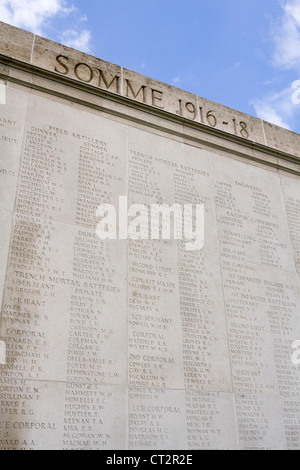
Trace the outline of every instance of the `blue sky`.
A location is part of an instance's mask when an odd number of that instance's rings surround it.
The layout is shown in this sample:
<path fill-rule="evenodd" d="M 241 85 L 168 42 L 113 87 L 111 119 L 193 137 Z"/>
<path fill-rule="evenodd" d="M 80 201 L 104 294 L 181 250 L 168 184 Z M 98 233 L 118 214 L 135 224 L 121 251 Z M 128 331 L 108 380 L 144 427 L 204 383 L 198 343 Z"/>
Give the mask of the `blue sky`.
<path fill-rule="evenodd" d="M 84 0 L 0 0 L 0 20 L 23 28 L 91 54 L 100 58 L 194 93 L 222 104 L 288 128 L 300 134 L 300 0 L 184 0 Z"/>

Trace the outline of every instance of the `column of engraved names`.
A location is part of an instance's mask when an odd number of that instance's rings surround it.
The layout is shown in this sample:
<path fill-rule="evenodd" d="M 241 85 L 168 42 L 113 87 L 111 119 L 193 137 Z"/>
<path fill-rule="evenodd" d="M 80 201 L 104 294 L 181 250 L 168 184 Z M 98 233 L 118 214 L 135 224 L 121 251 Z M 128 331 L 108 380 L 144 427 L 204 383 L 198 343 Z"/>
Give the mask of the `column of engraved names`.
<path fill-rule="evenodd" d="M 300 197 L 294 197 L 290 196 L 286 198 L 286 211 L 289 228 L 291 238 L 294 250 L 295 262 L 297 272 L 300 277 L 300 235 L 299 237 L 300 231 Z"/>
<path fill-rule="evenodd" d="M 26 135 L 25 145 L 20 174 L 14 227 L 13 231 L 3 313 L 3 326 L 8 349 L 8 359 L 7 366 L 1 368 L 3 375 L 15 377 L 40 377 L 43 373 L 45 364 L 49 358 L 47 349 L 48 345 L 47 334 L 49 318 L 47 314 L 47 306 L 55 296 L 55 285 L 50 276 L 54 273 L 50 268 L 50 259 L 53 253 L 52 238 L 55 228 L 51 219 L 53 214 L 60 211 L 62 203 L 58 195 L 59 190 L 55 181 L 55 176 L 67 171 L 61 157 L 62 150 L 57 142 L 57 137 L 55 133 L 46 132 L 42 129 L 31 128 Z"/>
<path fill-rule="evenodd" d="M 214 301 L 208 296 L 209 282 L 209 273 L 207 263 L 207 258 L 203 250 L 186 251 L 184 244 L 178 247 L 178 266 L 180 297 L 180 304 L 182 323 L 182 329 L 185 387 L 200 389 L 212 386 L 209 376 L 212 365 L 211 350 L 212 345 L 217 339 L 212 335 L 210 330 L 214 323 L 213 319 Z M 204 186 L 196 184 L 195 176 L 204 180 L 209 178 L 209 173 L 204 171 L 182 165 L 178 165 L 174 172 L 175 200 L 177 204 L 204 204 L 207 208 L 208 197 L 198 190 Z"/>
<path fill-rule="evenodd" d="M 125 405 L 123 397 L 121 397 L 119 392 L 110 386 L 102 386 L 95 383 L 85 384 L 87 383 L 70 382 L 65 385 L 65 396 L 63 434 L 60 446 L 61 450 L 95 450 L 119 448 L 124 448 L 125 440 L 125 423 L 123 423 L 123 409 Z M 118 421 L 118 428 L 116 429 L 115 421 Z M 112 411 L 114 415 L 114 419 L 112 419 Z M 123 395 L 126 390 L 122 390 Z"/>
<path fill-rule="evenodd" d="M 108 281 L 103 274 L 105 265 L 109 260 L 109 253 L 103 249 L 95 234 L 81 229 L 75 237 L 74 250 L 73 275 L 76 282 L 71 296 L 70 311 L 70 320 L 67 379 L 75 382 L 82 381 L 86 378 L 93 378 L 95 382 L 102 382 L 106 375 L 102 368 L 106 364 L 111 365 L 111 361 L 107 362 L 102 353 L 105 342 L 110 340 L 111 331 L 101 327 L 103 320 L 103 307 L 106 303 L 107 291 L 120 292 L 116 286 L 109 286 L 109 282 L 112 282 L 112 278 Z"/>
<path fill-rule="evenodd" d="M 228 326 L 230 353 L 233 370 L 233 383 L 235 392 L 246 393 L 250 390 L 258 394 L 278 392 L 278 384 L 276 376 L 276 371 L 272 348 L 272 336 L 267 316 L 268 306 L 263 285 L 264 281 L 257 273 L 256 267 L 252 265 L 241 264 L 234 262 L 222 261 L 226 312 L 228 319 Z"/>
<path fill-rule="evenodd" d="M 251 395 L 252 394 L 243 395 L 235 394 L 237 425 L 241 450 L 284 450 L 286 446 L 282 413 L 281 399 L 275 396 Z"/>
<path fill-rule="evenodd" d="M 239 397 L 236 398 L 236 410 L 238 423 L 239 437 L 243 443 L 244 448 L 264 448 L 264 441 L 267 435 L 269 428 L 269 424 L 263 409 L 263 401 L 258 397 L 250 395 L 250 396 L 241 398 Z"/>
<path fill-rule="evenodd" d="M 40 382 L 25 383 L 23 379 L 40 379 L 48 376 L 53 359 L 50 352 L 51 333 L 49 331 L 51 323 L 51 314 L 49 309 L 56 296 L 57 291 L 52 260 L 54 250 L 53 239 L 56 229 L 52 219 L 59 213 L 63 206 L 63 201 L 57 180 L 67 171 L 63 159 L 63 151 L 56 134 L 42 129 L 32 127 L 26 133 L 21 165 L 15 214 L 5 292 L 2 329 L 7 343 L 7 366 L 1 366 L 1 376 L 22 379 L 15 382 L 15 390 L 19 389 L 9 420 L 11 424 L 7 436 L 15 441 L 12 447 L 23 448 L 40 448 L 42 440 L 48 431 L 48 438 L 56 436 L 57 430 L 56 418 L 54 414 L 51 424 L 40 412 L 40 402 L 46 401 L 45 389 Z M 35 435 L 32 439 L 28 434 L 28 429 Z"/>
<path fill-rule="evenodd" d="M 60 425 L 59 410 L 49 410 L 49 403 L 54 394 L 59 395 L 60 384 L 52 388 L 49 383 L 29 380 L 0 378 L 0 450 L 38 450 L 44 447 L 51 449 L 59 447 L 59 431 Z"/>
<path fill-rule="evenodd" d="M 181 390 L 173 390 L 129 387 L 129 391 L 128 398 L 129 402 L 128 411 L 128 430 L 129 436 L 128 445 L 129 449 L 178 449 L 187 449 L 186 426 L 186 415 L 184 397 L 184 392 Z"/>
<path fill-rule="evenodd" d="M 129 240 L 129 247 L 129 383 L 136 386 L 167 387 L 175 383 L 181 383 L 180 373 L 176 378 L 174 372 L 180 365 L 180 351 L 175 347 L 174 340 L 179 334 L 177 328 L 177 310 L 176 297 L 177 285 L 174 264 L 174 254 L 176 257 L 176 249 L 171 241 L 142 240 Z M 164 198 L 161 177 L 163 171 L 170 172 L 163 160 L 156 156 L 142 153 L 135 150 L 130 150 L 130 170 L 129 181 L 130 203 L 143 203 L 149 208 L 149 204 L 156 203 L 161 204 Z"/>
<path fill-rule="evenodd" d="M 287 443 L 287 448 L 290 450 L 300 450 L 300 402 L 299 398 L 293 397 L 295 398 L 284 398 L 282 407 L 283 409 L 283 414 L 285 434 Z"/>
<path fill-rule="evenodd" d="M 115 390 L 100 384 L 117 383 L 122 383 L 121 370 L 120 361 L 116 360 L 115 344 L 122 344 L 114 327 L 115 322 L 108 319 L 108 307 L 115 304 L 119 309 L 121 287 L 115 276 L 115 270 L 112 266 L 109 249 L 105 249 L 93 233 L 82 228 L 75 237 L 74 252 L 73 275 L 77 285 L 71 296 L 67 375 L 68 384 L 66 385 L 63 444 L 65 449 L 112 448 L 115 441 L 111 424 L 111 411 L 115 406 L 117 415 L 119 411 L 115 403 Z"/>
<path fill-rule="evenodd" d="M 22 439 L 14 428 L 14 422 L 17 418 L 17 416 L 22 414 L 22 407 L 27 406 L 33 400 L 39 400 L 39 389 L 34 387 L 30 388 L 26 386 L 26 382 L 22 380 L 8 379 L 1 378 L 0 381 L 0 410 L 1 414 L 0 425 L 0 450 L 36 450 L 36 442 L 32 439 L 29 443 L 27 438 Z M 33 410 L 29 409 L 28 411 L 32 416 Z M 23 412 L 23 420 L 27 419 L 25 414 Z"/>
<path fill-rule="evenodd" d="M 261 264 L 267 266 L 282 267 L 281 251 L 287 249 L 286 241 L 281 239 L 280 228 L 278 221 L 277 207 L 271 199 L 271 196 L 260 187 L 237 181 L 232 181 L 224 179 L 216 179 L 215 184 L 215 202 L 217 210 L 218 220 L 221 231 L 220 235 L 221 249 L 221 255 L 225 259 L 244 261 L 248 258 L 256 259 Z M 248 200 L 248 204 L 244 205 L 244 200 Z"/>
<path fill-rule="evenodd" d="M 237 449 L 238 447 L 235 412 L 232 394 L 225 394 L 218 392 L 207 392 L 192 390 L 186 390 L 187 421 L 188 441 L 188 445 L 189 449 L 203 449 L 207 450 L 212 449 L 216 450 L 227 449 Z"/>
<path fill-rule="evenodd" d="M 248 167 L 238 162 L 228 162 L 227 166 L 219 166 L 216 160 L 215 177 L 215 198 L 221 253 L 232 365 L 234 370 L 234 384 L 237 391 L 246 392 L 247 388 L 257 393 L 273 393 L 283 392 L 285 386 L 289 387 L 287 381 L 290 374 L 287 356 L 283 359 L 291 332 L 292 325 L 295 325 L 295 304 L 297 295 L 295 281 L 291 272 L 294 264 L 282 198 L 280 181 L 276 174 L 253 167 Z"/>
<path fill-rule="evenodd" d="M 46 125 L 43 129 L 32 126 L 27 132 L 22 160 L 21 171 L 19 181 L 19 189 L 16 210 L 18 214 L 40 219 L 54 219 L 56 214 L 61 212 L 65 202 L 61 196 L 62 192 L 62 186 L 60 183 L 67 171 L 67 167 L 63 145 L 62 137 L 55 132 L 48 130 Z"/>
<path fill-rule="evenodd" d="M 73 268 L 72 277 L 75 283 L 70 300 L 70 321 L 68 343 L 67 381 L 72 383 L 67 385 L 65 403 L 64 447 L 68 449 L 91 448 L 109 448 L 113 446 L 115 436 L 105 431 L 110 428 L 107 418 L 115 399 L 115 392 L 99 384 L 123 383 L 124 379 L 121 375 L 125 365 L 124 359 L 115 346 L 117 343 L 123 351 L 121 334 L 125 325 L 125 318 L 122 314 L 124 285 L 118 267 L 122 260 L 122 256 L 112 255 L 113 244 L 99 240 L 94 230 L 89 230 L 96 227 L 96 210 L 101 203 L 110 203 L 114 194 L 123 182 L 123 177 L 119 168 L 118 156 L 109 153 L 109 144 L 102 139 L 93 139 L 80 134 L 74 134 L 78 142 L 79 165 L 77 186 L 76 219 L 77 230 L 75 234 L 73 252 Z"/>
<path fill-rule="evenodd" d="M 12 225 L 12 215 L 15 201 L 17 186 L 17 179 L 19 171 L 21 152 L 21 148 L 23 141 L 23 128 L 26 112 L 27 97 L 22 95 L 17 91 L 6 88 L 6 102 L 5 106 L 0 106 L 0 234 L 1 245 L 0 260 L 0 302 L 2 306 L 6 270 L 9 253 L 9 243 L 11 235 Z"/>
<path fill-rule="evenodd" d="M 300 304 L 299 289 L 296 275 L 292 274 L 282 273 L 276 280 L 264 279 L 265 293 L 268 303 L 268 315 L 271 331 L 274 339 L 273 352 L 275 360 L 279 391 L 281 395 L 288 397 L 300 397 L 300 371 L 298 367 L 292 363 L 291 356 L 291 345 L 293 344 L 297 327 Z"/>
<path fill-rule="evenodd" d="M 118 173 L 117 169 L 120 164 L 120 157 L 109 150 L 109 144 L 104 139 L 96 138 L 92 138 L 85 135 L 72 133 L 80 145 L 79 146 L 78 190 L 76 208 L 76 224 L 82 227 L 95 228 L 98 220 L 96 217 L 96 211 L 99 205 L 112 202 L 112 197 L 116 194 L 116 189 L 123 181 L 122 175 Z"/>
<path fill-rule="evenodd" d="M 275 270 L 270 272 L 265 269 L 258 270 L 254 265 L 223 261 L 224 284 L 229 330 L 229 336 L 231 352 L 231 358 L 234 369 L 234 383 L 238 392 L 245 392 L 252 389 L 255 393 L 278 392 L 286 396 L 299 396 L 299 372 L 291 360 L 291 346 L 296 325 L 299 308 L 297 278 L 291 274 Z"/>
<path fill-rule="evenodd" d="M 282 341 L 280 345 L 282 351 L 279 357 L 282 361 L 281 370 L 288 380 L 286 382 L 282 392 L 287 397 L 283 399 L 283 413 L 285 432 L 288 450 L 300 450 L 300 413 L 299 390 L 298 385 L 300 381 L 300 370 L 299 366 L 292 366 L 290 356 L 290 339 L 288 335 Z M 283 186 L 285 205 L 291 240 L 293 245 L 295 261 L 295 266 L 299 278 L 300 268 L 300 240 L 299 236 L 300 230 L 300 204 L 299 181 L 288 177 L 282 177 L 281 181 Z M 293 329 L 292 333 L 293 341 L 300 338 L 299 319 L 296 324 L 292 325 Z M 275 307 L 279 310 L 283 307 L 285 316 L 291 314 L 293 307 L 287 304 L 283 306 L 281 302 L 281 306 Z M 291 294 L 291 298 L 285 300 L 288 302 L 295 302 L 295 289 Z M 284 368 L 286 360 L 288 363 L 288 367 Z M 298 305 L 295 312 L 299 312 L 299 307 Z M 291 391 L 288 389 L 291 383 Z M 288 394 L 292 398 L 287 398 Z"/>
<path fill-rule="evenodd" d="M 204 205 L 204 220 L 196 223 L 194 215 L 192 221 L 185 220 L 184 222 L 193 222 L 193 231 L 197 225 L 197 232 L 204 229 L 204 245 L 193 251 L 186 251 L 185 242 L 178 245 L 178 262 L 179 288 L 182 333 L 185 385 L 186 389 L 222 391 L 231 391 L 230 369 L 226 327 L 219 259 L 217 234 L 213 200 L 212 181 L 210 175 L 210 162 L 209 155 L 192 149 L 185 149 L 185 163 L 180 163 L 174 171 L 175 201 L 184 207 L 187 203 L 195 207 L 196 203 Z"/>
<path fill-rule="evenodd" d="M 72 277 L 75 283 L 71 297 L 68 366 L 68 381 L 81 381 L 85 377 L 94 378 L 96 382 L 107 381 L 111 368 L 112 362 L 104 353 L 111 340 L 112 329 L 106 327 L 110 322 L 106 321 L 107 305 L 113 301 L 113 297 L 119 297 L 121 289 L 120 283 L 117 279 L 118 273 L 116 261 L 111 254 L 111 249 L 113 245 L 108 242 L 101 242 L 94 230 L 85 229 L 85 227 L 96 228 L 96 209 L 102 203 L 111 202 L 114 186 L 122 183 L 122 176 L 117 174 L 118 157 L 108 152 L 108 144 L 103 140 L 93 139 L 77 134 L 79 144 L 79 168 L 77 186 L 76 223 L 79 227 L 75 233 L 73 253 L 73 268 Z M 103 368 L 108 370 L 104 372 Z"/>
<path fill-rule="evenodd" d="M 112 406 L 113 393 L 98 385 L 121 379 L 109 349 L 112 341 L 112 329 L 106 325 L 104 308 L 107 303 L 112 303 L 112 295 L 120 293 L 120 288 L 113 284 L 113 279 L 105 277 L 100 269 L 96 269 L 96 263 L 102 263 L 102 269 L 109 260 L 109 255 L 104 250 L 100 251 L 100 243 L 92 232 L 81 229 L 75 238 L 73 275 L 76 285 L 72 289 L 70 305 L 70 323 L 68 339 L 67 374 L 67 380 L 65 400 L 64 427 L 63 445 L 65 449 L 107 448 L 112 438 L 110 433 L 105 432 L 106 421 L 102 416 L 106 413 L 106 409 Z M 93 259 L 93 263 L 89 265 L 89 259 Z"/>

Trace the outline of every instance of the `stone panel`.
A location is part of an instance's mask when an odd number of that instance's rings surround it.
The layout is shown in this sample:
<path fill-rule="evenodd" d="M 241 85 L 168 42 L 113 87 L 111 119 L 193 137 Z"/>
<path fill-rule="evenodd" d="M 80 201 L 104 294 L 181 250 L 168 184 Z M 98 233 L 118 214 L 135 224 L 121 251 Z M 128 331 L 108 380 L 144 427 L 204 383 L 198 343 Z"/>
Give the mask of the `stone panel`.
<path fill-rule="evenodd" d="M 233 395 L 213 392 L 186 391 L 187 420 L 188 440 L 189 449 L 198 450 L 235 450 L 239 449 L 238 442 Z"/>
<path fill-rule="evenodd" d="M 177 449 L 184 450 L 188 448 L 187 439 L 187 427 L 184 391 L 146 388 L 136 388 L 130 387 L 128 398 L 129 402 L 128 419 L 128 448 L 131 450 L 145 450 L 150 449 L 157 450 L 161 449 L 172 450 Z"/>
<path fill-rule="evenodd" d="M 126 448 L 125 411 L 125 397 L 124 388 L 119 386 L 100 386 L 96 384 L 33 381 L 9 379 L 0 379 L 1 410 L 0 431 L 0 450 L 99 450 L 122 449 Z"/>
<path fill-rule="evenodd" d="M 4 23 L 0 21 L 0 54 L 7 56 L 12 57 L 19 60 L 30 63 L 33 44 L 34 36 L 33 34 L 28 32 Z"/>
<path fill-rule="evenodd" d="M 130 153 L 129 160 L 129 188 L 132 201 L 147 204 L 204 204 L 206 213 L 205 226 L 205 245 L 203 250 L 186 251 L 186 240 L 161 243 L 156 241 L 142 242 L 142 253 L 132 241 L 129 245 L 130 272 L 134 266 L 148 263 L 148 271 L 152 269 L 156 274 L 152 280 L 150 275 L 142 277 L 139 288 L 143 290 L 143 284 L 149 287 L 150 292 L 158 294 L 157 313 L 169 311 L 168 318 L 160 320 L 172 322 L 165 326 L 169 331 L 169 338 L 176 347 L 179 357 L 175 361 L 166 354 L 165 358 L 173 364 L 179 387 L 183 379 L 186 388 L 200 390 L 231 391 L 231 378 L 227 344 L 227 336 L 220 275 L 219 255 L 215 248 L 218 244 L 217 240 L 210 167 L 210 155 L 206 152 L 201 152 L 178 143 L 166 144 L 166 139 L 148 135 L 146 133 L 130 131 L 129 138 Z M 151 155 L 146 150 L 151 146 Z M 181 161 L 184 154 L 184 163 Z M 162 307 L 163 300 L 166 306 Z M 182 344 L 182 353 L 179 345 Z"/>
<path fill-rule="evenodd" d="M 286 445 L 281 400 L 279 397 L 274 397 L 258 395 L 244 394 L 246 395 L 236 395 L 235 399 L 240 447 L 241 450 L 286 450 Z"/>
<path fill-rule="evenodd" d="M 292 243 L 294 255 L 295 264 L 298 275 L 300 278 L 300 186 L 298 180 L 293 178 L 287 177 L 281 174 L 281 181 L 287 218 L 289 229 L 290 238 Z"/>
<path fill-rule="evenodd" d="M 22 93 L 11 88 L 5 83 L 3 96 L 5 99 L 0 105 L 0 217 L 1 221 L 0 226 L 0 242 L 1 246 L 0 255 L 0 305 L 2 305 L 3 292 L 8 258 L 12 224 L 12 220 L 15 203 L 22 148 L 24 126 L 27 108 L 27 101 L 28 97 L 26 93 Z"/>

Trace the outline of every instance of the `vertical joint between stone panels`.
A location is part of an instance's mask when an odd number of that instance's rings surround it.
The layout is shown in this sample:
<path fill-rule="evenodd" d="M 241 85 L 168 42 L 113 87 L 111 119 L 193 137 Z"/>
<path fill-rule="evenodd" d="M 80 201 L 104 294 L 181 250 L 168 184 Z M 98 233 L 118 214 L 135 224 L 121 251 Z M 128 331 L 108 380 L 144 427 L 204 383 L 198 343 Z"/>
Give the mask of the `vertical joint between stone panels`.
<path fill-rule="evenodd" d="M 199 98 L 197 94 L 196 97 L 196 103 L 198 116 L 197 118 L 199 121 L 200 123 L 200 115 Z"/>
<path fill-rule="evenodd" d="M 126 450 L 129 450 L 129 395 L 129 278 L 128 280 L 129 272 L 129 239 L 125 240 L 126 246 L 126 420 L 125 418 L 126 426 Z M 126 177 L 125 186 L 127 201 L 129 201 L 129 181 L 128 183 L 129 175 L 129 130 L 127 125 L 126 130 L 126 163 L 125 167 L 126 171 Z"/>
<path fill-rule="evenodd" d="M 33 58 L 35 45 L 36 39 L 36 34 L 34 34 L 33 39 L 31 52 L 30 63 L 31 65 L 33 62 Z"/>
<path fill-rule="evenodd" d="M 232 393 L 234 393 L 234 390 L 233 373 L 231 355 L 229 335 L 228 323 L 226 307 L 225 295 L 223 279 L 223 275 L 222 262 L 220 246 L 220 240 L 218 236 L 217 238 L 217 251 L 219 259 L 220 277 L 223 303 L 225 320 L 226 330 L 226 334 L 227 340 L 230 365 L 231 383 Z M 217 234 L 218 232 L 218 221 L 217 219 L 216 206 L 214 212 L 215 223 Z M 215 193 L 214 178 L 212 177 L 211 181 L 213 189 L 213 196 L 215 200 Z M 210 166 L 212 172 L 211 158 L 210 156 Z"/>
<path fill-rule="evenodd" d="M 265 131 L 264 122 L 265 121 L 261 120 L 263 133 L 264 138 L 264 142 L 267 147 L 268 145 L 268 144 Z"/>
<path fill-rule="evenodd" d="M 223 276 L 223 269 L 221 259 L 220 246 L 220 242 L 218 239 L 218 248 L 220 264 L 221 285 L 224 308 L 225 321 L 226 329 L 226 333 L 228 348 L 228 355 L 230 368 L 231 382 L 233 400 L 234 410 L 234 419 L 236 431 L 237 441 L 237 443 L 240 450 L 240 441 L 239 437 L 238 424 L 236 408 L 235 397 L 234 387 L 233 372 L 231 348 L 229 333 L 228 319 L 227 314 L 226 303 L 224 287 Z M 217 219 L 216 222 L 217 224 Z"/>
<path fill-rule="evenodd" d="M 1 305 L 0 320 L 0 324 L 1 326 L 3 315 L 3 310 L 5 298 L 5 293 L 6 283 L 7 279 L 11 253 L 12 249 L 12 239 L 14 227 L 17 201 L 18 190 L 20 181 L 21 168 L 23 152 L 24 150 L 26 136 L 24 131 L 21 147 L 20 145 L 19 163 L 17 179 L 14 200 L 13 208 L 11 214 L 10 234 L 9 235 L 8 252 L 6 262 L 5 270 L 5 274 L 3 286 L 3 292 Z M 26 110 L 24 120 L 24 128 L 26 123 L 28 112 L 28 94 L 27 99 Z"/>
<path fill-rule="evenodd" d="M 220 278 L 221 284 L 224 313 L 225 320 L 226 334 L 228 349 L 228 354 L 230 370 L 231 387 L 232 391 L 231 390 L 231 395 L 233 399 L 234 415 L 234 420 L 236 432 L 237 444 L 240 450 L 240 443 L 238 427 L 235 398 L 234 387 L 233 372 L 230 343 L 228 323 L 228 319 L 227 315 L 225 294 L 224 287 L 222 262 L 220 246 L 220 238 L 221 237 L 217 236 L 217 251 L 219 258 Z M 216 230 L 218 235 L 218 222 L 215 203 L 214 205 L 214 217 Z M 214 177 L 212 175 L 211 180 L 213 199 L 215 200 L 216 193 L 215 195 Z M 212 157 L 210 157 L 210 173 L 212 174 Z"/>
<path fill-rule="evenodd" d="M 243 450 L 241 444 L 240 436 L 239 434 L 239 430 L 237 414 L 236 393 L 235 395 L 234 390 L 232 394 L 233 402 L 234 414 L 236 430 L 237 440 L 238 450 Z"/>
<path fill-rule="evenodd" d="M 124 69 L 122 65 L 121 68 L 121 96 L 124 96 Z"/>
<path fill-rule="evenodd" d="M 296 249 L 294 245 L 293 241 L 291 237 L 291 231 L 288 218 L 287 212 L 287 208 L 285 200 L 285 195 L 283 186 L 282 181 L 283 175 L 279 173 L 279 181 L 281 193 L 281 198 L 283 206 L 285 216 L 285 220 L 288 233 L 288 238 L 290 243 L 292 256 L 293 257 L 295 274 L 298 280 L 298 285 L 299 291 L 300 293 L 300 279 L 297 271 L 296 260 Z"/>
<path fill-rule="evenodd" d="M 9 234 L 8 239 L 7 254 L 4 272 L 3 286 L 0 286 L 1 290 L 1 293 L 2 297 L 0 307 L 1 307 L 0 314 L 0 332 L 1 334 L 1 329 L 3 318 L 5 291 L 6 282 L 8 270 L 10 253 L 11 249 L 11 242 L 13 226 L 13 213 L 11 213 L 10 233 Z M 1 337 L 0 335 L 0 339 L 1 341 Z"/>

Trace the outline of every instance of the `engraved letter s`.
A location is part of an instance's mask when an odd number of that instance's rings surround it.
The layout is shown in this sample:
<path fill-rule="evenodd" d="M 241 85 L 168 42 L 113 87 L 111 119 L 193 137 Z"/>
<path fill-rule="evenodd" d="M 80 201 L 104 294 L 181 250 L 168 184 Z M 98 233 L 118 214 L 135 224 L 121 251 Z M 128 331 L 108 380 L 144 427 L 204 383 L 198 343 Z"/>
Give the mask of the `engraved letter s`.
<path fill-rule="evenodd" d="M 69 69 L 65 63 L 63 63 L 62 59 L 66 59 L 64 60 L 68 61 L 68 57 L 67 57 L 60 55 L 56 57 L 56 59 L 57 63 L 61 65 L 64 69 L 64 71 L 59 70 L 56 66 L 55 69 L 55 71 L 62 74 L 67 75 L 69 73 Z"/>

